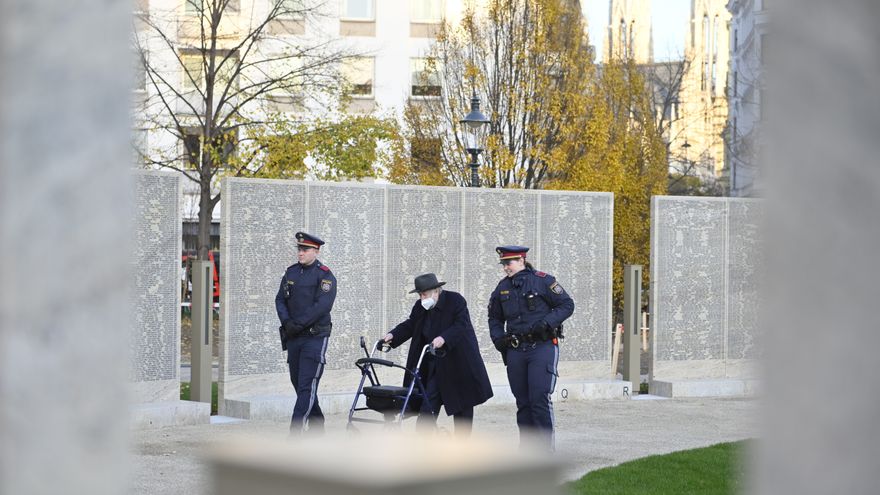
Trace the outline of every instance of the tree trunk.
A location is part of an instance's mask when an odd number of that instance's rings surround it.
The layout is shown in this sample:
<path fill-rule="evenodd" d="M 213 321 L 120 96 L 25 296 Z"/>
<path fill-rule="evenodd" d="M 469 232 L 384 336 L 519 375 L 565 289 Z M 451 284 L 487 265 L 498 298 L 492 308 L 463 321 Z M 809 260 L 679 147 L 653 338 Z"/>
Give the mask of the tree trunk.
<path fill-rule="evenodd" d="M 211 247 L 211 231 L 213 204 L 211 200 L 210 182 L 204 179 L 201 183 L 199 215 L 198 216 L 199 220 L 198 239 L 198 259 L 203 260 L 208 260 L 208 253 Z"/>

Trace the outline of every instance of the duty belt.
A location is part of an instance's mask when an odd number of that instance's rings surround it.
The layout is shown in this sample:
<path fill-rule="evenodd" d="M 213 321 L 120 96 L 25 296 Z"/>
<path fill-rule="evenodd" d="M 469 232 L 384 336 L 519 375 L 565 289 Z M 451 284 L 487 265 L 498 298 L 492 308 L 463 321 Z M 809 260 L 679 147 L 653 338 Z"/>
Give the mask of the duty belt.
<path fill-rule="evenodd" d="M 332 324 L 323 325 L 315 324 L 302 330 L 302 335 L 316 336 L 324 332 L 330 332 L 332 328 Z"/>
<path fill-rule="evenodd" d="M 510 334 L 510 347 L 514 349 L 519 348 L 522 344 L 544 342 L 552 339 L 554 337 L 546 338 L 530 333 L 524 334 Z"/>

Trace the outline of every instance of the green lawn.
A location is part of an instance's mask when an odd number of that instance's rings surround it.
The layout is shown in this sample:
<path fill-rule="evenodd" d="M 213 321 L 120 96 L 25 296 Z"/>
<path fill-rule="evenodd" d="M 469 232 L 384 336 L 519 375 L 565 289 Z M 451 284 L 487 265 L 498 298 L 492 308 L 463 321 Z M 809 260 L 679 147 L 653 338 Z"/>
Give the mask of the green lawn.
<path fill-rule="evenodd" d="M 566 487 L 570 493 L 577 494 L 693 494 L 734 494 L 742 492 L 745 475 L 742 462 L 743 452 L 750 447 L 748 441 L 724 443 L 704 448 L 677 452 L 634 460 L 620 465 L 591 472 L 575 482 L 568 483 Z"/>
<path fill-rule="evenodd" d="M 212 388 L 211 415 L 218 415 L 218 386 L 217 382 L 212 382 Z M 181 382 L 180 400 L 190 400 L 190 382 Z"/>

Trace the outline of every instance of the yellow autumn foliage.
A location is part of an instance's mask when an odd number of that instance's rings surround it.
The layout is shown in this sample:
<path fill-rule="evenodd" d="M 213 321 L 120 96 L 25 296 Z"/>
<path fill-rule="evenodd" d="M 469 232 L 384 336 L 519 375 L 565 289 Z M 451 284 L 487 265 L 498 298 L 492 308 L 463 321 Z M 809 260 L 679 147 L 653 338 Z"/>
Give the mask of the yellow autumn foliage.
<path fill-rule="evenodd" d="M 490 0 L 485 11 L 467 13 L 457 25 L 444 25 L 430 58 L 442 87 L 442 97 L 411 100 L 405 109 L 403 136 L 413 152 L 408 160 L 396 160 L 389 177 L 395 183 L 468 186 L 470 179 L 464 133 L 459 120 L 468 113 L 472 93 L 481 97 L 482 111 L 492 120 L 480 167 L 482 187 L 606 191 L 614 193 L 614 307 L 619 311 L 622 307 L 622 269 L 624 264 L 643 264 L 647 283 L 650 235 L 650 196 L 666 192 L 667 170 L 666 146 L 655 123 L 648 84 L 638 66 L 627 60 L 596 66 L 581 14 L 575 2 L 564 0 Z"/>

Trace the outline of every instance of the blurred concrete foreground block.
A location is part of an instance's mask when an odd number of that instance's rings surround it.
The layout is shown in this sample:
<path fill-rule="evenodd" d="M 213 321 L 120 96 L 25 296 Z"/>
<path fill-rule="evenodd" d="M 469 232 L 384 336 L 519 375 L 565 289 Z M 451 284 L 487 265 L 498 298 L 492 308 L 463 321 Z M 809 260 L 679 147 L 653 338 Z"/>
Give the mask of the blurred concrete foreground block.
<path fill-rule="evenodd" d="M 217 495 L 247 494 L 252 495 L 286 494 L 294 491 L 300 495 L 375 494 L 409 494 L 504 495 L 560 493 L 558 471 L 560 462 L 549 454 L 534 450 L 510 449 L 508 443 L 499 443 L 483 438 L 459 440 L 449 437 L 421 437 L 395 434 L 391 436 L 360 436 L 348 439 L 317 439 L 282 441 L 243 441 L 220 447 L 209 456 L 213 486 L 211 492 Z"/>
<path fill-rule="evenodd" d="M 132 3 L 85 0 L 74 5 L 50 0 L 0 0 L 0 247 L 0 494 L 70 494 L 115 495 L 125 492 L 127 470 L 126 449 L 125 329 L 130 191 L 126 170 L 131 157 L 130 88 L 131 53 L 129 39 Z"/>

